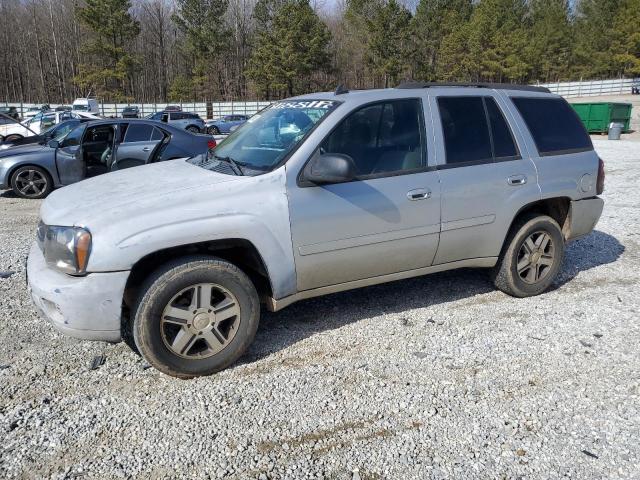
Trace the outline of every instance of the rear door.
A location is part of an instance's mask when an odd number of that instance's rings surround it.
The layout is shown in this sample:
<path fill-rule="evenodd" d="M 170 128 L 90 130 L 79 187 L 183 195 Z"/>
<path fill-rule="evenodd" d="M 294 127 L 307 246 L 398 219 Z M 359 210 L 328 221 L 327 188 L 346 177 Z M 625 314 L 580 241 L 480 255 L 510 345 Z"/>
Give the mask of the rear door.
<path fill-rule="evenodd" d="M 158 146 L 164 137 L 161 131 L 152 125 L 140 123 L 130 123 L 126 128 L 122 142 L 117 146 L 116 153 L 116 157 L 111 167 L 112 170 L 118 170 L 146 164 L 151 160 Z"/>
<path fill-rule="evenodd" d="M 438 166 L 442 190 L 442 223 L 440 241 L 434 264 L 442 264 L 460 260 L 498 256 L 507 232 L 516 213 L 522 206 L 540 198 L 536 169 L 524 146 L 524 140 L 519 131 L 511 127 L 513 123 L 503 99 L 498 95 L 488 92 L 482 95 L 457 91 L 450 95 L 439 95 L 431 99 L 438 147 Z"/>

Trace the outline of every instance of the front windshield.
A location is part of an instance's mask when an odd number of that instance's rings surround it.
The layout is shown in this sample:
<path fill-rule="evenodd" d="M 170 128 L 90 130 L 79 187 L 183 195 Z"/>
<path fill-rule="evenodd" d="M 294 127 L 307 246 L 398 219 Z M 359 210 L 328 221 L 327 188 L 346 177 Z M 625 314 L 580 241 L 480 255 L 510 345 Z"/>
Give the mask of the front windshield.
<path fill-rule="evenodd" d="M 73 104 L 73 110 L 78 111 L 88 111 L 88 105 L 79 104 L 75 104 L 74 106 Z"/>
<path fill-rule="evenodd" d="M 304 101 L 284 101 L 276 102 L 252 117 L 220 143 L 209 155 L 219 159 L 230 158 L 240 166 L 251 170 L 268 171 L 276 167 L 282 159 L 297 146 L 311 129 L 322 120 L 338 106 L 340 102 L 325 100 L 306 100 Z M 208 164 L 213 160 L 209 158 Z"/>

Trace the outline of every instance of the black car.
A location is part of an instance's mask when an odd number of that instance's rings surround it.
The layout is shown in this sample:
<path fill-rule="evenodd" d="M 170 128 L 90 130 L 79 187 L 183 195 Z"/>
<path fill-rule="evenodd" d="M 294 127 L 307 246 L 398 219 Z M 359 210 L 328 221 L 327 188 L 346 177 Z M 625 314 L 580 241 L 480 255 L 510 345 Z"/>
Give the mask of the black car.
<path fill-rule="evenodd" d="M 138 107 L 136 106 L 127 106 L 122 110 L 122 114 L 121 117 L 124 118 L 140 118 L 140 112 Z"/>
<path fill-rule="evenodd" d="M 72 119 L 64 121 L 54 125 L 47 130 L 39 134 L 14 139 L 10 141 L 0 142 L 0 151 L 8 148 L 26 145 L 39 144 L 44 144 L 51 140 L 55 140 L 59 141 L 67 135 L 72 130 L 82 123 L 90 121 L 92 119 L 84 118 L 79 119 Z"/>
<path fill-rule="evenodd" d="M 0 106 L 0 113 L 8 116 L 14 119 L 19 121 L 20 117 L 18 111 L 16 107 L 8 106 Z"/>
<path fill-rule="evenodd" d="M 90 120 L 79 125 L 60 140 L 51 139 L 48 143 L 27 145 L 0 150 L 0 190 L 10 188 L 19 196 L 25 198 L 44 198 L 55 188 L 71 184 L 99 174 L 160 161 L 191 157 L 206 153 L 217 145 L 212 136 L 192 133 L 160 122 L 135 119 Z"/>

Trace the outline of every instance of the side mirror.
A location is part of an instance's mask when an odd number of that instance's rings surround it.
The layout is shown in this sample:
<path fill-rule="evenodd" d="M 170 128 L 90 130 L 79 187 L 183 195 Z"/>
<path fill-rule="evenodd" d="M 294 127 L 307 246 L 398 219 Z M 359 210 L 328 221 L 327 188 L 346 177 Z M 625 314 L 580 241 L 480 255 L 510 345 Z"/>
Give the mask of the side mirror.
<path fill-rule="evenodd" d="M 59 148 L 60 144 L 57 140 L 51 140 L 48 142 L 48 146 L 55 149 Z"/>
<path fill-rule="evenodd" d="M 317 155 L 306 165 L 304 172 L 304 179 L 315 184 L 323 184 L 338 183 L 350 181 L 355 178 L 355 165 L 353 159 L 348 155 L 333 153 Z"/>

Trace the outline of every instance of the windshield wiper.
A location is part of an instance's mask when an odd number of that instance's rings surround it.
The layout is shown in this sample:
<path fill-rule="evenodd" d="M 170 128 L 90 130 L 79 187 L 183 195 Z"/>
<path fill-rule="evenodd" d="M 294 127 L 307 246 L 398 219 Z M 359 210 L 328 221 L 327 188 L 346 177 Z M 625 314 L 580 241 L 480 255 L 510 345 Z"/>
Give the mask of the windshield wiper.
<path fill-rule="evenodd" d="M 230 164 L 236 175 L 240 176 L 244 176 L 244 173 L 242 169 L 238 163 L 231 157 L 229 156 L 223 157 L 213 154 L 216 159 L 224 161 Z"/>

